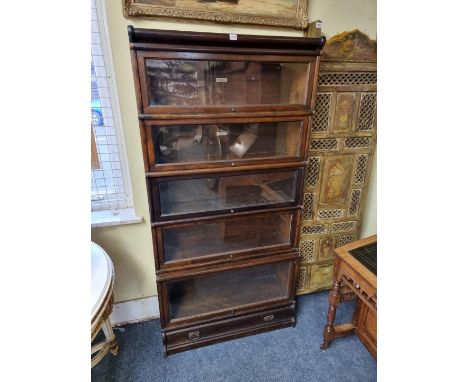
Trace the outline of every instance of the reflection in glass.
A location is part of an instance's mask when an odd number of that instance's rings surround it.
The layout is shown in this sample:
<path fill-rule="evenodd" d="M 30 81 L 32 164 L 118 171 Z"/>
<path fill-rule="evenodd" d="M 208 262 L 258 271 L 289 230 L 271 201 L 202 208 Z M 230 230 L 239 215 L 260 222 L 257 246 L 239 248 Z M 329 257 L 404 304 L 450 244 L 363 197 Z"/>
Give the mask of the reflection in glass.
<path fill-rule="evenodd" d="M 256 249 L 290 243 L 291 213 L 273 214 L 265 216 L 254 216 L 230 219 L 221 221 L 200 223 L 181 227 L 168 227 L 163 229 L 164 257 L 167 262 L 199 257 Z"/>
<path fill-rule="evenodd" d="M 152 126 L 152 132 L 157 164 L 169 163 L 192 162 L 249 159 L 275 157 L 298 157 L 299 153 L 302 130 L 302 122 L 298 121 L 293 122 L 249 123 L 194 125 Z"/>
<path fill-rule="evenodd" d="M 285 299 L 288 295 L 288 277 L 291 266 L 290 262 L 282 262 L 223 272 L 200 277 L 177 281 L 169 282 L 167 286 L 170 316 L 171 319 L 178 319 L 195 315 L 215 312 L 227 309 L 231 309 L 254 303 L 258 303 L 274 299 Z"/>
<path fill-rule="evenodd" d="M 210 177 L 190 179 L 161 181 L 159 183 L 160 204 L 162 216 L 242 208 L 246 207 L 272 205 L 291 202 L 295 201 L 297 170 L 289 170 L 291 171 L 273 172 L 258 174 L 252 174 Z"/>
<path fill-rule="evenodd" d="M 146 65 L 149 102 L 151 106 L 171 105 L 176 106 L 235 105 L 266 104 L 297 104 L 304 105 L 306 101 L 306 93 L 308 69 L 308 63 L 284 63 L 209 61 L 172 60 L 146 59 Z"/>

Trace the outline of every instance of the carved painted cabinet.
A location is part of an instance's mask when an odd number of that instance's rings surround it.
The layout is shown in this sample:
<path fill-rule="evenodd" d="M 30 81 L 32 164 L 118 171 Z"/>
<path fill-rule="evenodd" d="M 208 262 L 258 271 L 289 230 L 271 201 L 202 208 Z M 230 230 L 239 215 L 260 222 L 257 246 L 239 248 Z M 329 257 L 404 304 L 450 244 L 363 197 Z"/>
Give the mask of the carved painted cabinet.
<path fill-rule="evenodd" d="M 310 136 L 305 185 L 304 206 L 300 236 L 300 263 L 297 282 L 297 293 L 301 294 L 329 288 L 332 284 L 334 255 L 333 248 L 339 247 L 359 238 L 359 236 L 376 140 L 376 106 L 377 88 L 376 43 L 358 30 L 337 35 L 330 39 L 325 46 L 320 67 L 315 112 Z"/>
<path fill-rule="evenodd" d="M 166 355 L 230 339 L 295 325 L 295 290 L 299 251 L 299 234 L 308 143 L 321 51 L 325 38 L 296 38 L 150 30 L 128 27 L 139 115 L 139 122 L 149 201 L 163 342 Z"/>

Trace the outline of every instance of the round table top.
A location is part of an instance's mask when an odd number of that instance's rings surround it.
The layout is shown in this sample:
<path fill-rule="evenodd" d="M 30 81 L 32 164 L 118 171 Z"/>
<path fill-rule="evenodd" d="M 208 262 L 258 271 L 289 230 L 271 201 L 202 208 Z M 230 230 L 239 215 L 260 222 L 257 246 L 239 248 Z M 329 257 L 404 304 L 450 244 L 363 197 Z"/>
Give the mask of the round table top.
<path fill-rule="evenodd" d="M 105 251 L 98 245 L 92 242 L 91 245 L 91 315 L 92 321 L 101 308 L 113 285 L 114 273 L 113 263 Z"/>

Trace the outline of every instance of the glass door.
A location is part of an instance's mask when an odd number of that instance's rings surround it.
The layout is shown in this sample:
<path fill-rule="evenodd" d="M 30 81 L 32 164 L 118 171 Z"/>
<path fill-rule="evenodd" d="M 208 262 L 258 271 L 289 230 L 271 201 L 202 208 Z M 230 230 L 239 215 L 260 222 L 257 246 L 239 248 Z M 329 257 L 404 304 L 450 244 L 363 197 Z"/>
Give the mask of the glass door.
<path fill-rule="evenodd" d="M 168 220 L 173 220 L 196 215 L 207 215 L 219 213 L 233 213 L 241 211 L 275 206 L 279 207 L 296 205 L 299 200 L 300 192 L 298 185 L 302 184 L 302 168 L 290 170 L 282 170 L 259 173 L 249 173 L 230 175 L 211 174 L 204 176 L 181 177 L 168 179 L 164 178 L 151 178 L 150 182 L 152 190 L 154 214 L 154 218 L 159 221 Z"/>
<path fill-rule="evenodd" d="M 185 319 L 191 317 L 219 313 L 227 310 L 232 311 L 238 308 L 252 305 L 289 299 L 290 291 L 289 280 L 295 264 L 291 260 L 226 271 L 174 281 L 167 282 L 164 289 L 167 296 L 169 315 L 169 321 Z"/>
<path fill-rule="evenodd" d="M 150 165 L 150 171 L 158 171 L 171 170 L 177 168 L 195 168 L 229 166 L 262 163 L 272 163 L 292 161 L 299 161 L 303 156 L 305 137 L 307 126 L 308 118 L 301 117 L 294 119 L 277 119 L 273 120 L 264 118 L 252 119 L 238 119 L 234 122 L 211 120 L 201 123 L 194 120 L 190 123 L 170 123 L 163 121 L 153 121 L 147 122 L 147 146 Z"/>
<path fill-rule="evenodd" d="M 191 53 L 190 57 L 185 53 L 175 52 L 168 54 L 148 52 L 144 53 L 139 52 L 140 77 L 142 81 L 143 99 L 145 113 L 155 113 L 162 110 L 171 110 L 171 112 L 193 112 L 194 109 L 235 111 L 248 110 L 249 106 L 271 109 L 277 106 L 283 109 L 305 109 L 309 103 L 308 92 L 310 69 L 312 58 L 275 56 L 275 59 L 267 60 L 265 56 L 245 55 L 240 58 L 231 54 Z M 236 110 L 230 110 L 233 106 Z"/>
<path fill-rule="evenodd" d="M 205 261 L 209 259 L 246 254 L 270 250 L 289 250 L 293 248 L 294 240 L 294 230 L 298 217 L 298 210 L 292 211 L 254 214 L 238 217 L 233 216 L 219 219 L 178 224 L 163 226 L 155 228 L 158 236 L 159 252 L 163 254 L 160 258 L 161 263 L 168 266 L 197 261 Z"/>

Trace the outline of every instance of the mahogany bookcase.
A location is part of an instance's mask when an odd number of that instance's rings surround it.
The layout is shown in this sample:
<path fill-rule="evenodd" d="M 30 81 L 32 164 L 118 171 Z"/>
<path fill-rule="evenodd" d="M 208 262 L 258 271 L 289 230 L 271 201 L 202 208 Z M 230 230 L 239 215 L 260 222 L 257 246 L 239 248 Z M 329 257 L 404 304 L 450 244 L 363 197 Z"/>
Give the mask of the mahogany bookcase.
<path fill-rule="evenodd" d="M 184 32 L 128 28 L 149 201 L 163 342 L 166 355 L 226 340 L 295 325 L 295 297 L 299 231 L 303 201 L 303 185 L 311 119 L 313 114 L 320 55 L 326 38 L 299 38 Z"/>

